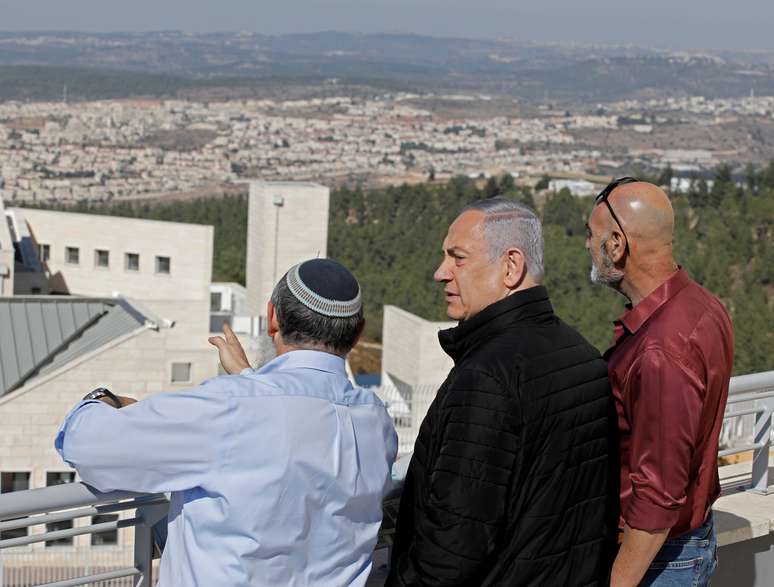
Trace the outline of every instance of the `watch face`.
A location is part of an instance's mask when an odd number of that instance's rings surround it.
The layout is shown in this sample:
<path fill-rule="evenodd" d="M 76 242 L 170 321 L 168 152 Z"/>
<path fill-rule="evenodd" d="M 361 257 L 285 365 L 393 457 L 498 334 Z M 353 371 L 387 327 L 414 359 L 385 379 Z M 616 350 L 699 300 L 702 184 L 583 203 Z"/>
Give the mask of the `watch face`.
<path fill-rule="evenodd" d="M 88 393 L 83 399 L 85 400 L 90 399 L 99 399 L 109 395 L 109 392 L 103 388 L 98 388 Z"/>

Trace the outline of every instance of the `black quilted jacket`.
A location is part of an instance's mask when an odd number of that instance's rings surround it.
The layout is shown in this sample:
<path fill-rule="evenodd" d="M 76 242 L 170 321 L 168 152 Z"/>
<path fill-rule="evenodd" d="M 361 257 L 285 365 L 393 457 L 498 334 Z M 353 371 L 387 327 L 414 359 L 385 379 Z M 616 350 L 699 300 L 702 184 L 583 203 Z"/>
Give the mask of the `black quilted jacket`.
<path fill-rule="evenodd" d="M 607 573 L 608 529 L 617 523 L 612 464 L 615 423 L 606 365 L 595 348 L 554 314 L 546 289 L 541 286 L 519 292 L 490 306 L 460 326 L 439 333 L 441 345 L 456 364 L 436 396 L 419 431 L 399 510 L 388 586 L 574 586 L 602 584 Z"/>

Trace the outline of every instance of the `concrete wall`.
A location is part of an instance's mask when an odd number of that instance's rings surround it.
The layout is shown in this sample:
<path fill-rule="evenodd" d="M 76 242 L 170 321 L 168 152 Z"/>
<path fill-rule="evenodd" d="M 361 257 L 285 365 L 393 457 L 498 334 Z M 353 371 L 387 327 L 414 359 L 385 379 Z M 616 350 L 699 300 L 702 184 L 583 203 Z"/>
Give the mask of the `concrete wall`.
<path fill-rule="evenodd" d="M 767 495 L 751 491 L 739 491 L 750 484 L 752 461 L 743 461 L 736 464 L 720 467 L 719 473 L 723 494 L 714 504 L 713 511 L 718 544 L 718 567 L 710 582 L 714 587 L 769 587 L 774 584 L 774 487 L 770 487 Z M 774 453 L 769 460 L 769 480 L 774 480 Z"/>
<path fill-rule="evenodd" d="M 453 360 L 440 348 L 437 331 L 455 326 L 455 322 L 431 322 L 394 306 L 384 306 L 383 318 L 382 384 L 378 392 L 394 419 L 399 439 L 399 453 L 411 451 L 421 423 L 439 387 L 453 366 Z"/>
<path fill-rule="evenodd" d="M 720 547 L 718 551 L 718 567 L 712 578 L 712 587 L 771 587 L 774 583 L 774 534 Z"/>
<path fill-rule="evenodd" d="M 382 366 L 383 373 L 397 378 L 410 385 L 439 385 L 445 378 L 453 366 L 453 360 L 441 349 L 438 339 L 438 331 L 455 326 L 456 322 L 431 322 L 397 307 L 388 305 L 384 307 L 383 318 L 383 343 Z"/>
<path fill-rule="evenodd" d="M 319 184 L 302 182 L 257 182 L 250 182 L 246 276 L 248 295 L 247 312 L 252 315 L 265 316 L 267 303 L 276 282 L 292 266 L 306 259 L 327 256 L 328 217 L 329 213 L 329 189 Z"/>

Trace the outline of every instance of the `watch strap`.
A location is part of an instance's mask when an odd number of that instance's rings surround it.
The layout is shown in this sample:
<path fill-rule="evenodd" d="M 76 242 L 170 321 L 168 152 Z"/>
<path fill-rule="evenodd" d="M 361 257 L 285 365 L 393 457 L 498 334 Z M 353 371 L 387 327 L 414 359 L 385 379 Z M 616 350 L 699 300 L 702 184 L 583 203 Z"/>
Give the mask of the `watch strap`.
<path fill-rule="evenodd" d="M 98 388 L 90 392 L 82 399 L 86 400 L 91 399 L 98 400 L 103 397 L 109 398 L 117 409 L 120 409 L 122 406 L 120 399 L 107 388 Z"/>

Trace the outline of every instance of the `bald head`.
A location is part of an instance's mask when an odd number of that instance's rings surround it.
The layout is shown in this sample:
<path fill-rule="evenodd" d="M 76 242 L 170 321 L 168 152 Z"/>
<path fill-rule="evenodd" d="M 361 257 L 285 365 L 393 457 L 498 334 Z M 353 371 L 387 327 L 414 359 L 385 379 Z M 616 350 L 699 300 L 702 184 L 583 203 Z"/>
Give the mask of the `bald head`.
<path fill-rule="evenodd" d="M 674 213 L 668 197 L 661 188 L 653 184 L 645 182 L 634 182 L 618 186 L 608 197 L 608 201 L 613 208 L 627 236 L 635 239 L 641 250 L 671 246 L 673 238 L 674 222 Z M 606 206 L 599 206 L 601 212 L 608 217 L 610 223 L 616 224 Z"/>
<path fill-rule="evenodd" d="M 588 223 L 588 236 L 586 245 L 592 257 L 592 280 L 619 289 L 632 300 L 639 299 L 639 292 L 652 290 L 651 285 L 660 282 L 674 271 L 672 248 L 674 224 L 674 213 L 668 197 L 662 189 L 655 185 L 645 182 L 635 181 L 621 184 L 614 188 L 607 198 L 607 205 L 603 202 L 595 205 Z"/>

